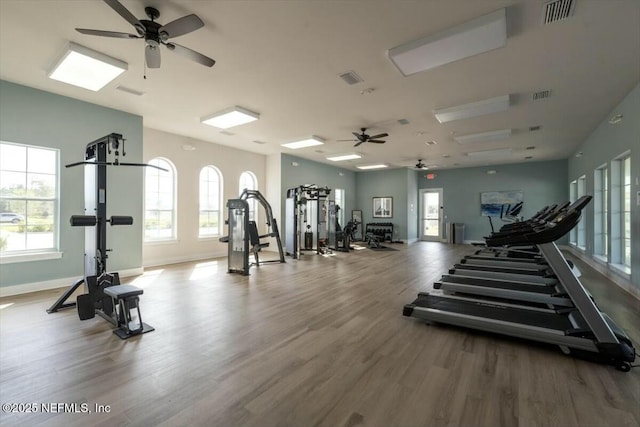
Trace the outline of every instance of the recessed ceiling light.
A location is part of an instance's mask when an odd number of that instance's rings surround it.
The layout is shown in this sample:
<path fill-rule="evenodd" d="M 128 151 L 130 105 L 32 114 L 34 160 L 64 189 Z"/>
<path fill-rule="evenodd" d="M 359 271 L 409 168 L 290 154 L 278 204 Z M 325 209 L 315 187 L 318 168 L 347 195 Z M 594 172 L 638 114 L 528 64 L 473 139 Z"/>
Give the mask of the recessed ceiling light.
<path fill-rule="evenodd" d="M 258 120 L 260 116 L 259 114 L 237 106 L 234 106 L 201 119 L 201 123 L 223 129 L 227 129 L 236 126 L 252 122 Z"/>
<path fill-rule="evenodd" d="M 327 158 L 326 156 L 327 160 L 334 161 L 342 161 L 358 159 L 362 158 L 362 155 L 357 153 L 350 153 L 352 154 L 347 154 L 328 157 Z"/>
<path fill-rule="evenodd" d="M 498 172 L 495 170 L 489 170 L 485 173 L 492 175 L 492 174 L 496 174 Z"/>
<path fill-rule="evenodd" d="M 479 158 L 496 157 L 506 157 L 511 155 L 512 150 L 510 148 L 506 149 L 502 149 L 490 150 L 470 152 L 469 151 L 466 156 Z"/>
<path fill-rule="evenodd" d="M 196 147 L 194 145 L 190 144 L 183 144 L 182 147 L 183 150 L 188 151 L 192 151 L 196 150 Z"/>
<path fill-rule="evenodd" d="M 512 133 L 512 129 L 505 129 L 501 130 L 497 130 L 479 133 L 463 135 L 458 135 L 453 138 L 455 140 L 460 144 L 477 143 L 500 140 L 502 140 L 510 137 Z"/>
<path fill-rule="evenodd" d="M 94 91 L 98 91 L 122 73 L 128 69 L 128 65 L 124 62 L 77 44 L 70 42 L 62 58 L 58 61 L 49 74 L 48 77 L 55 80 Z"/>
<path fill-rule="evenodd" d="M 506 11 L 504 8 L 448 29 L 414 41 L 393 48 L 388 51 L 388 57 L 404 76 L 427 70 L 465 58 L 505 46 L 507 37 L 506 24 Z"/>
<path fill-rule="evenodd" d="M 367 165 L 355 166 L 359 169 L 365 170 L 374 169 L 386 168 L 389 166 L 386 164 L 373 164 L 371 165 Z"/>
<path fill-rule="evenodd" d="M 437 144 L 437 142 L 433 140 L 429 140 L 431 141 L 424 141 L 425 145 L 432 146 Z"/>
<path fill-rule="evenodd" d="M 433 112 L 437 120 L 441 123 L 457 120 L 475 117 L 507 110 L 510 105 L 510 94 L 496 97 L 479 101 L 461 105 L 434 110 Z"/>
<path fill-rule="evenodd" d="M 575 154 L 575 158 L 576 157 L 578 158 L 583 156 L 583 152 L 579 152 Z"/>
<path fill-rule="evenodd" d="M 297 149 L 324 144 L 324 140 L 316 136 L 310 136 L 312 137 L 301 140 L 295 141 L 288 143 L 281 144 L 281 146 L 292 149 Z"/>

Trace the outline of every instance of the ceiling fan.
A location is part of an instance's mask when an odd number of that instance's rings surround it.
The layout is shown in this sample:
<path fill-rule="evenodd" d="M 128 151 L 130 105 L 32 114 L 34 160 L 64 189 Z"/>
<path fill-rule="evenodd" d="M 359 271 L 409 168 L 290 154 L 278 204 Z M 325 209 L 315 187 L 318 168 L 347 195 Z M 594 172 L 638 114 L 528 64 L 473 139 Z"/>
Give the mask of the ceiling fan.
<path fill-rule="evenodd" d="M 366 142 L 375 143 L 381 144 L 387 142 L 383 140 L 379 140 L 379 138 L 383 138 L 388 136 L 388 134 L 384 133 L 372 136 L 365 134 L 366 128 L 361 128 L 361 135 L 356 132 L 351 132 L 357 139 L 339 140 L 337 141 L 354 141 L 358 142 L 353 146 L 356 147 Z"/>
<path fill-rule="evenodd" d="M 117 0 L 102 0 L 135 28 L 137 34 L 89 29 L 77 28 L 75 30 L 83 34 L 116 38 L 137 39 L 144 38 L 146 44 L 145 57 L 146 65 L 150 68 L 159 68 L 161 62 L 160 45 L 164 45 L 170 50 L 207 67 L 211 67 L 215 64 L 215 60 L 184 46 L 167 41 L 171 38 L 178 37 L 196 30 L 204 26 L 202 20 L 194 13 L 175 20 L 163 26 L 155 21 L 160 15 L 159 11 L 152 7 L 145 7 L 145 12 L 150 20 L 144 19 L 139 20 Z"/>
<path fill-rule="evenodd" d="M 427 165 L 423 163 L 421 159 L 419 159 L 417 165 L 416 163 L 415 168 L 420 169 L 426 169 L 427 167 Z"/>

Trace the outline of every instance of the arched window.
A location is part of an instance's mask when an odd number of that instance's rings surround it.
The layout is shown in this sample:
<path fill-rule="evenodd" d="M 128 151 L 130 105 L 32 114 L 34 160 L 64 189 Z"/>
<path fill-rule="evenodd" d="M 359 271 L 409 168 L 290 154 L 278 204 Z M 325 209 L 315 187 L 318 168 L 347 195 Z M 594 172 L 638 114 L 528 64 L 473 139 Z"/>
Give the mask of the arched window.
<path fill-rule="evenodd" d="M 219 170 L 212 166 L 206 166 L 200 171 L 199 184 L 199 237 L 207 237 L 220 235 L 221 223 L 221 212 L 222 176 Z"/>
<path fill-rule="evenodd" d="M 256 190 L 258 189 L 256 176 L 250 171 L 245 171 L 240 175 L 239 186 L 239 194 L 245 189 L 252 190 Z M 248 199 L 249 207 L 249 220 L 257 221 L 257 199 Z"/>
<path fill-rule="evenodd" d="M 155 158 L 149 161 L 149 164 L 166 169 L 166 171 L 150 167 L 145 168 L 145 241 L 172 240 L 176 238 L 176 177 L 174 165 L 166 159 L 160 158 Z"/>

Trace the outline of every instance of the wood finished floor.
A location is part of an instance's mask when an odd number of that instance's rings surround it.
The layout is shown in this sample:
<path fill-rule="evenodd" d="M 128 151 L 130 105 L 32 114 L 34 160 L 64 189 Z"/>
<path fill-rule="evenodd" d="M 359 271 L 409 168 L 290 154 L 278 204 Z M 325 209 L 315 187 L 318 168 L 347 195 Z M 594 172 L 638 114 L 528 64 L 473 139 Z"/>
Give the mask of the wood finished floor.
<path fill-rule="evenodd" d="M 557 348 L 445 326 L 429 325 L 401 315 L 403 305 L 412 301 L 418 292 L 428 290 L 449 266 L 474 249 L 469 246 L 422 242 L 407 246 L 394 245 L 399 251 L 358 251 L 327 258 L 309 254 L 303 260 L 252 268 L 250 277 L 226 274 L 226 259 L 181 264 L 149 270 L 134 283 L 145 289 L 141 304 L 144 320 L 157 330 L 123 342 L 113 335 L 109 324 L 100 318 L 80 322 L 74 309 L 49 315 L 44 311 L 61 292 L 49 291 L 0 300 L 0 403 L 55 402 L 111 405 L 109 414 L 0 414 L 0 425 L 49 426 L 360 426 L 639 426 L 640 418 L 640 368 L 625 374 L 612 368 L 563 355 Z M 637 348 L 640 344 L 640 303 L 580 261 L 575 261 L 583 273 L 582 282 L 590 289 L 599 305 L 627 331 Z"/>

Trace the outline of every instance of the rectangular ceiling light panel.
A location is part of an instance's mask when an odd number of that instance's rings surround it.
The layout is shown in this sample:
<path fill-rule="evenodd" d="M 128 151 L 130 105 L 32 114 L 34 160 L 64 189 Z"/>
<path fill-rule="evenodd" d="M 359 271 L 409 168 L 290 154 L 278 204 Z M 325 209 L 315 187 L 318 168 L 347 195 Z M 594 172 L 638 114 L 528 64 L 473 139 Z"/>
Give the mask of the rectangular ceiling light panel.
<path fill-rule="evenodd" d="M 500 158 L 509 157 L 512 153 L 512 149 L 503 149 L 489 150 L 472 152 L 468 152 L 466 156 L 477 158 L 487 159 Z"/>
<path fill-rule="evenodd" d="M 208 125 L 223 129 L 226 129 L 255 121 L 259 119 L 259 114 L 237 106 L 235 106 L 206 117 L 202 118 L 201 122 Z"/>
<path fill-rule="evenodd" d="M 375 164 L 371 165 L 365 165 L 357 166 L 357 168 L 363 170 L 378 169 L 382 168 L 386 168 L 389 166 L 386 164 Z"/>
<path fill-rule="evenodd" d="M 510 137 L 512 133 L 512 129 L 505 129 L 501 130 L 498 130 L 486 132 L 456 136 L 452 137 L 460 144 L 465 144 L 478 143 L 501 140 L 505 139 Z"/>
<path fill-rule="evenodd" d="M 324 144 L 324 140 L 316 136 L 311 137 L 303 140 L 296 141 L 289 143 L 281 144 L 281 146 L 292 149 L 297 149 Z"/>
<path fill-rule="evenodd" d="M 352 154 L 339 155 L 337 156 L 327 157 L 327 160 L 334 161 L 340 161 L 353 160 L 362 158 L 362 155 L 356 153 L 352 153 Z"/>
<path fill-rule="evenodd" d="M 63 56 L 56 64 L 48 76 L 49 78 L 93 91 L 97 91 L 113 80 L 119 75 L 128 69 L 127 63 L 77 44 L 70 42 Z"/>
<path fill-rule="evenodd" d="M 388 51 L 388 57 L 404 76 L 427 70 L 465 58 L 505 46 L 507 37 L 506 26 L 506 9 L 501 9 L 492 13 L 485 15 L 449 29 L 393 48 Z"/>
<path fill-rule="evenodd" d="M 434 110 L 434 115 L 440 123 L 469 118 L 490 114 L 507 110 L 510 104 L 510 95 L 505 95 L 497 97 L 457 106 Z"/>

